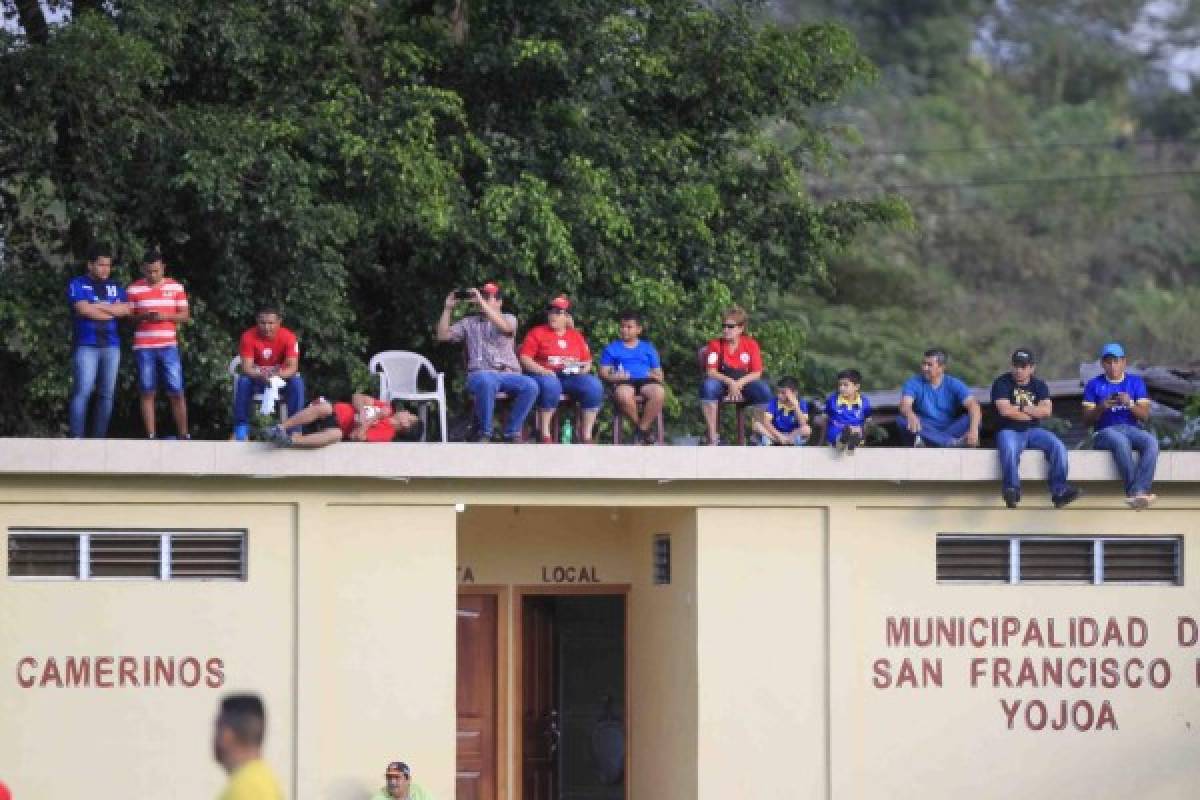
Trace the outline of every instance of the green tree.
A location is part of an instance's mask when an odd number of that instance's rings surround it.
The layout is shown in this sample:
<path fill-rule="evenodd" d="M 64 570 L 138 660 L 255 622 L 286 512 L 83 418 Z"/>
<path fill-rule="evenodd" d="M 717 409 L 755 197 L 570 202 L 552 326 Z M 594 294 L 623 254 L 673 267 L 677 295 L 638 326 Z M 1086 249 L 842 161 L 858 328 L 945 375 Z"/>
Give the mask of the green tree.
<path fill-rule="evenodd" d="M 67 382 L 67 310 L 61 292 L 93 239 L 115 243 L 125 280 L 145 248 L 158 244 L 194 299 L 196 321 L 182 334 L 193 417 L 205 435 L 221 435 L 228 425 L 228 358 L 257 305 L 278 303 L 303 342 L 302 368 L 310 385 L 331 396 L 365 386 L 364 361 L 375 350 L 402 348 L 429 352 L 453 374 L 460 364 L 456 352 L 433 348 L 430 325 L 448 288 L 499 277 L 524 317 L 552 293 L 566 291 L 577 299 L 581 322 L 601 345 L 619 307 L 642 308 L 683 399 L 696 383 L 695 347 L 711 334 L 720 306 L 734 299 L 750 306 L 826 271 L 829 256 L 845 248 L 866 226 L 899 218 L 895 202 L 814 201 L 799 161 L 764 132 L 766 119 L 786 120 L 814 151 L 828 147 L 819 112 L 873 73 L 845 29 L 829 23 L 790 28 L 764 22 L 761 3 L 737 1 L 715 9 L 687 0 L 558 2 L 375 0 L 221 0 L 61 2 L 64 20 L 42 16 L 37 3 L 2 1 L 22 27 L 0 33 L 0 179 L 0 324 L 7 333 L 2 362 L 16 390 L 0 398 L 0 431 L 29 435 L 62 432 Z M 135 435 L 131 369 L 123 370 L 115 431 Z"/>

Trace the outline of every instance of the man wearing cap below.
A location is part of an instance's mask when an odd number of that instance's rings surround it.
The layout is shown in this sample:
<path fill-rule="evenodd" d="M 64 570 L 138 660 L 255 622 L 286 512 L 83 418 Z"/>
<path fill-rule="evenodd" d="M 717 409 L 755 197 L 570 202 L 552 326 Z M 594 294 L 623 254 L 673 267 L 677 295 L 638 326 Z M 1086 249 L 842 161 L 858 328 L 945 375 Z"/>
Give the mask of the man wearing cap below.
<path fill-rule="evenodd" d="M 1040 427 L 1040 421 L 1052 416 L 1052 402 L 1046 382 L 1034 377 L 1035 361 L 1032 351 L 1018 348 L 1011 356 L 1012 369 L 997 378 L 992 385 L 991 399 L 1001 420 L 996 442 L 1003 475 L 1002 495 L 1008 508 L 1015 508 L 1021 500 L 1019 464 L 1022 453 L 1027 447 L 1042 451 L 1049 466 L 1048 481 L 1052 502 L 1056 508 L 1062 508 L 1079 497 L 1081 491 L 1067 483 L 1068 456 L 1062 441 L 1051 432 Z"/>
<path fill-rule="evenodd" d="M 1094 448 L 1110 451 L 1124 482 L 1127 505 L 1136 510 L 1146 509 L 1158 498 L 1150 492 L 1158 454 L 1158 444 L 1154 435 L 1141 427 L 1150 415 L 1151 403 L 1143 378 L 1126 372 L 1127 361 L 1123 346 L 1114 342 L 1103 346 L 1100 356 L 1103 373 L 1093 378 L 1085 385 L 1083 397 L 1083 419 L 1086 424 L 1093 424 L 1095 429 Z M 1135 464 L 1133 453 L 1136 449 L 1139 455 Z"/>
<path fill-rule="evenodd" d="M 431 800 L 431 795 L 411 780 L 411 770 L 405 762 L 399 761 L 393 761 L 387 765 L 385 772 L 386 786 L 378 791 L 370 800 Z"/>
<path fill-rule="evenodd" d="M 518 325 L 516 316 L 502 311 L 502 290 L 496 282 L 489 282 L 480 287 L 465 290 L 466 298 L 479 312 L 466 316 L 451 325 L 450 320 L 453 310 L 458 303 L 461 290 L 453 291 L 446 296 L 443 310 L 436 324 L 436 339 L 441 342 L 465 342 L 467 358 L 467 390 L 472 397 L 475 416 L 474 440 L 487 442 L 492 439 L 494 411 L 497 393 L 504 392 L 513 400 L 504 431 L 504 442 L 520 442 L 526 419 L 538 395 L 538 383 L 523 373 L 515 351 L 515 335 Z"/>
<path fill-rule="evenodd" d="M 265 710 L 261 698 L 255 694 L 231 694 L 222 698 L 215 726 L 213 745 L 214 757 L 230 776 L 228 782 L 218 800 L 281 800 L 284 796 L 277 779 L 262 758 L 262 746 L 265 734 Z"/>

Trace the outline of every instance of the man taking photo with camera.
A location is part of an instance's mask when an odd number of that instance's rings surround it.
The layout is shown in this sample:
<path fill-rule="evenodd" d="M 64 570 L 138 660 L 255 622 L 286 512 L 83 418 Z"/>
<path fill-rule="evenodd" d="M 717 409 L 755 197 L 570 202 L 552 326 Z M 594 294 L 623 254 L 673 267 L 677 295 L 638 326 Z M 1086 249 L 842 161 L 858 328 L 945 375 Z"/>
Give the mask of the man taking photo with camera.
<path fill-rule="evenodd" d="M 450 292 L 445 299 L 443 310 L 436 324 L 436 339 L 441 342 L 465 342 L 467 361 L 467 389 L 473 400 L 475 423 L 471 440 L 485 442 L 492 439 L 496 395 L 503 391 L 513 402 L 504 430 L 504 442 L 520 442 L 525 421 L 537 397 L 538 387 L 533 379 L 523 374 L 513 346 L 518 324 L 516 316 L 502 311 L 503 298 L 500 286 L 495 282 L 489 282 L 478 288 L 460 289 Z M 462 301 L 469 303 L 475 311 L 454 323 L 450 322 L 454 309 Z"/>

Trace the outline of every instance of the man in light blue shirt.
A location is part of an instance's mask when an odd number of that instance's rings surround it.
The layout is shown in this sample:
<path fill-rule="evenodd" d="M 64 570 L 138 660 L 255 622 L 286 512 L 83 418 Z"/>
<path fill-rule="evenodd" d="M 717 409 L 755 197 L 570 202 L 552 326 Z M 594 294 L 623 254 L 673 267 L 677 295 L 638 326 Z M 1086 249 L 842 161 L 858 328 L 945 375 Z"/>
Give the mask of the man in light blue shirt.
<path fill-rule="evenodd" d="M 911 435 L 913 446 L 954 447 L 965 446 L 978 447 L 982 414 L 979 404 L 962 381 L 945 373 L 946 353 L 939 349 L 931 349 L 924 352 L 920 375 L 913 376 L 904 383 L 897 421 L 900 430 Z"/>

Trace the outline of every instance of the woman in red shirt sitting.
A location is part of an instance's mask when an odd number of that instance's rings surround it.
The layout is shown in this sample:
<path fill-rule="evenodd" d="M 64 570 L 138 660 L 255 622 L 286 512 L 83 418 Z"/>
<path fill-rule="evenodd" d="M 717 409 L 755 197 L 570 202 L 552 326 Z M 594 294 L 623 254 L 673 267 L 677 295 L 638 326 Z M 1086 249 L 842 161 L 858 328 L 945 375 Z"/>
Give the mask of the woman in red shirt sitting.
<path fill-rule="evenodd" d="M 732 306 L 723 313 L 722 336 L 709 342 L 703 356 L 706 376 L 700 386 L 700 396 L 709 444 L 718 444 L 718 404 L 722 398 L 735 403 L 746 403 L 756 407 L 755 419 L 761 417 L 760 412 L 771 402 L 772 392 L 768 383 L 762 379 L 763 368 L 760 350 L 756 341 L 745 333 L 748 316 L 740 306 Z"/>
<path fill-rule="evenodd" d="M 562 394 L 566 394 L 577 402 L 583 411 L 579 434 L 581 443 L 590 444 L 597 413 L 603 400 L 603 388 L 598 378 L 592 373 L 591 352 L 584 336 L 572 326 L 569 314 L 570 300 L 560 295 L 552 300 L 547 308 L 547 322 L 530 329 L 522 343 L 518 354 L 523 368 L 539 385 L 536 417 L 540 441 L 546 443 L 552 442 L 551 421 Z"/>

